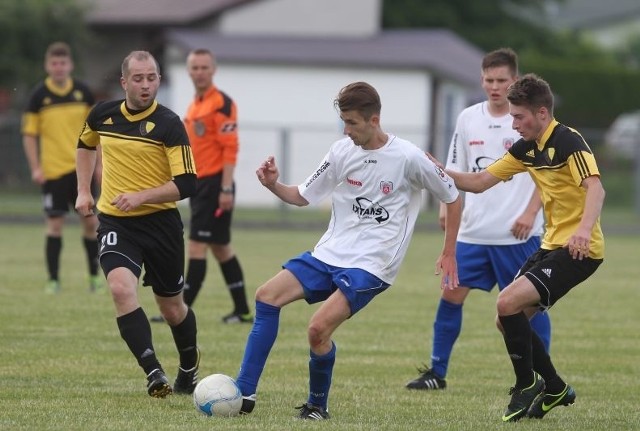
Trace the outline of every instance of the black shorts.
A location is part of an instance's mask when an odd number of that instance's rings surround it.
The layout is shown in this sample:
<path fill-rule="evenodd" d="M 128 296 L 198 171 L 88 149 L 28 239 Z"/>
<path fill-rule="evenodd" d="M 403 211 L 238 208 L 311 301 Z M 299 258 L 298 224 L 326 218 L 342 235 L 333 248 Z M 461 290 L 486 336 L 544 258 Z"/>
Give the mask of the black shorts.
<path fill-rule="evenodd" d="M 540 305 L 541 309 L 549 308 L 576 286 L 593 274 L 604 260 L 602 259 L 583 258 L 583 260 L 573 259 L 566 247 L 552 250 L 538 249 L 523 265 L 516 277 L 523 274 L 533 283 L 541 298 Z"/>
<path fill-rule="evenodd" d="M 143 286 L 152 286 L 153 292 L 159 296 L 170 297 L 179 294 L 183 287 L 184 281 L 184 266 L 185 252 L 182 220 L 177 209 L 156 212 L 148 215 L 132 217 L 116 217 L 103 214 L 99 214 L 98 238 L 100 245 L 100 263 L 106 277 L 111 270 L 120 267 L 125 267 L 129 269 L 139 278 L 144 266 L 145 274 L 143 280 Z"/>
<path fill-rule="evenodd" d="M 56 179 L 45 181 L 41 188 L 43 197 L 43 204 L 44 210 L 48 217 L 60 217 L 69 212 L 69 208 L 74 209 L 77 196 L 77 179 L 76 172 L 74 171 Z M 91 190 L 95 199 L 98 195 L 98 187 L 92 179 Z"/>
<path fill-rule="evenodd" d="M 230 229 L 233 211 L 225 211 L 216 218 L 216 211 L 218 207 L 222 177 L 222 173 L 211 176 L 204 177 L 198 179 L 196 192 L 190 199 L 191 216 L 190 223 L 190 233 L 189 238 L 194 241 L 224 245 L 229 244 L 231 239 Z"/>

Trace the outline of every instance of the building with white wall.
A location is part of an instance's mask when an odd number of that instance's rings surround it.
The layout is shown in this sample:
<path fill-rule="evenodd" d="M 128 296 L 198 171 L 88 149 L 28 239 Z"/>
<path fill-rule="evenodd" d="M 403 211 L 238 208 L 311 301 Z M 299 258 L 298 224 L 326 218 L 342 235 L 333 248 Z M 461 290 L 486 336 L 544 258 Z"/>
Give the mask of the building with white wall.
<path fill-rule="evenodd" d="M 119 86 L 120 62 L 130 50 L 141 49 L 151 51 L 161 64 L 163 82 L 158 99 L 183 116 L 194 92 L 184 61 L 190 49 L 209 48 L 216 54 L 218 65 L 215 83 L 237 101 L 239 112 L 240 154 L 236 174 L 238 189 L 237 204 L 242 206 L 277 205 L 279 201 L 261 188 L 255 177 L 255 170 L 266 155 L 273 154 L 283 163 L 283 180 L 293 183 L 301 182 L 316 166 L 332 142 L 342 137 L 341 124 L 332 102 L 342 86 L 357 80 L 368 81 L 380 91 L 383 106 L 382 123 L 384 130 L 409 140 L 443 158 L 459 112 L 480 92 L 479 74 L 482 52 L 446 29 L 387 31 L 380 29 L 383 0 L 101 0 L 92 2 L 87 22 L 103 36 L 101 45 L 88 54 L 86 63 L 90 83 L 108 97 L 120 97 L 123 93 Z"/>
<path fill-rule="evenodd" d="M 238 205 L 277 205 L 279 201 L 263 189 L 255 178 L 255 169 L 268 154 L 280 159 L 284 182 L 299 183 L 314 170 L 333 142 L 342 137 L 342 126 L 332 101 L 343 86 L 353 81 L 367 81 L 379 90 L 382 101 L 382 125 L 384 130 L 410 140 L 420 147 L 444 157 L 455 123 L 456 116 L 466 105 L 479 84 L 479 72 L 482 53 L 447 30 L 387 31 L 365 38 L 305 38 L 282 36 L 228 36 L 199 31 L 175 30 L 168 33 L 167 73 L 170 84 L 167 102 L 176 112 L 185 112 L 193 96 L 193 87 L 185 66 L 186 54 L 192 49 L 209 47 L 217 56 L 218 69 L 214 79 L 218 87 L 230 95 L 238 105 L 241 148 L 237 169 Z"/>

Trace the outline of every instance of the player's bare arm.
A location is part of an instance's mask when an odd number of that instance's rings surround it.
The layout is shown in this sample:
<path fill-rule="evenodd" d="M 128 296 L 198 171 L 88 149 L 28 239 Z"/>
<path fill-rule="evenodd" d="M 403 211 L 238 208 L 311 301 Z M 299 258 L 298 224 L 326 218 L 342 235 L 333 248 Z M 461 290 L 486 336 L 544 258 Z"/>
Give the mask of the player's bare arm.
<path fill-rule="evenodd" d="M 297 186 L 293 185 L 286 185 L 279 182 L 278 183 L 279 173 L 273 156 L 269 156 L 256 170 L 256 174 L 261 184 L 268 189 L 279 198 L 286 203 L 298 206 L 304 206 L 308 205 L 308 201 L 301 196 Z"/>
<path fill-rule="evenodd" d="M 481 193 L 499 183 L 502 180 L 485 170 L 473 173 L 469 172 L 458 172 L 450 170 L 444 170 L 448 175 L 454 179 L 456 187 L 460 190 L 475 193 Z"/>
<path fill-rule="evenodd" d="M 223 189 L 227 189 L 233 186 L 234 181 L 233 179 L 234 177 L 235 165 L 227 163 L 223 166 L 222 180 L 221 184 Z M 223 211 L 230 211 L 233 207 L 234 202 L 234 198 L 233 193 L 221 192 L 218 198 L 218 207 Z"/>
<path fill-rule="evenodd" d="M 534 224 L 537 215 L 542 206 L 542 202 L 537 187 L 532 193 L 531 197 L 527 206 L 524 211 L 515 221 L 510 230 L 514 237 L 520 240 L 524 240 L 528 239 Z"/>
<path fill-rule="evenodd" d="M 81 216 L 87 217 L 94 214 L 93 210 L 95 202 L 91 192 L 91 179 L 93 175 L 97 156 L 96 151 L 79 147 L 76 152 L 76 164 L 77 186 L 78 195 L 76 201 L 75 208 Z"/>
<path fill-rule="evenodd" d="M 457 270 L 456 253 L 456 242 L 460 224 L 462 208 L 462 199 L 459 195 L 454 202 L 446 204 L 445 233 L 444 244 L 442 252 L 436 263 L 436 275 L 442 274 L 441 285 L 441 289 L 453 289 L 459 287 L 459 282 Z"/>
<path fill-rule="evenodd" d="M 581 186 L 587 189 L 583 214 L 581 221 L 577 229 L 571 236 L 565 245 L 569 250 L 574 259 L 581 260 L 589 255 L 589 249 L 592 230 L 601 212 L 605 196 L 605 192 L 599 177 L 594 175 L 586 178 L 582 181 Z"/>
<path fill-rule="evenodd" d="M 37 136 L 31 135 L 23 135 L 23 145 L 28 164 L 30 168 L 32 181 L 37 184 L 43 184 L 45 181 L 44 175 L 41 168 L 38 155 L 38 140 Z"/>

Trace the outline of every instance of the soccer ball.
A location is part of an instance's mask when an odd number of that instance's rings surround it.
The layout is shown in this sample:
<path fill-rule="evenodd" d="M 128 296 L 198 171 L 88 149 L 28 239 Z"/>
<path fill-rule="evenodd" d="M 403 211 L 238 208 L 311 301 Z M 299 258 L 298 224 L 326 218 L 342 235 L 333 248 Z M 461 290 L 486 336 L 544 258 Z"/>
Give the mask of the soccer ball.
<path fill-rule="evenodd" d="M 195 389 L 193 395 L 193 399 L 197 410 L 201 413 L 208 416 L 224 416 L 229 417 L 238 415 L 242 406 L 242 394 L 234 379 L 224 374 L 212 374 L 200 380 Z"/>

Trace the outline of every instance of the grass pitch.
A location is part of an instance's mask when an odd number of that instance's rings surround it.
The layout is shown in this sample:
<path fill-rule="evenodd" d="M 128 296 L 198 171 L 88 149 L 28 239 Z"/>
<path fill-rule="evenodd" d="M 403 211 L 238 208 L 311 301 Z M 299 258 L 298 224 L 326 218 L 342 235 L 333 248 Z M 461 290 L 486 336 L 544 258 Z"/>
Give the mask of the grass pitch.
<path fill-rule="evenodd" d="M 306 401 L 308 385 L 306 323 L 316 307 L 298 301 L 282 311 L 279 335 L 260 383 L 256 408 L 248 417 L 210 418 L 197 414 L 190 397 L 175 395 L 165 400 L 151 399 L 146 393 L 146 380 L 118 333 L 110 296 L 88 293 L 84 254 L 77 225 L 69 225 L 65 231 L 61 269 L 62 293 L 48 297 L 42 292 L 45 279 L 42 225 L 0 223 L 0 383 L 0 430 L 316 430 L 501 430 L 640 430 L 640 345 L 638 341 L 640 292 L 636 236 L 607 236 L 607 260 L 590 280 L 575 289 L 551 310 L 553 330 L 552 357 L 562 376 L 575 387 L 578 396 L 575 406 L 557 408 L 542 420 L 523 420 L 516 424 L 501 424 L 500 417 L 509 400 L 508 389 L 513 383 L 513 373 L 501 339 L 494 325 L 495 294 L 471 293 L 465 305 L 463 330 L 454 350 L 445 392 L 418 392 L 406 390 L 403 385 L 417 375 L 414 367 L 429 360 L 433 318 L 439 297 L 438 278 L 433 275 L 434 263 L 442 243 L 441 232 L 418 231 L 395 285 L 340 328 L 334 337 L 338 350 L 329 404 L 332 420 L 320 424 L 293 420 L 294 407 Z M 250 325 L 224 326 L 219 319 L 230 310 L 231 302 L 216 264 L 209 257 L 208 278 L 195 305 L 202 353 L 201 376 L 219 372 L 236 377 Z M 321 232 L 235 229 L 233 242 L 244 270 L 250 297 L 260 283 L 272 276 L 286 259 L 313 246 Z M 176 376 L 177 357 L 168 326 L 153 324 L 155 349 L 171 380 Z M 148 316 L 158 314 L 149 288 L 140 287 L 140 297 Z"/>

